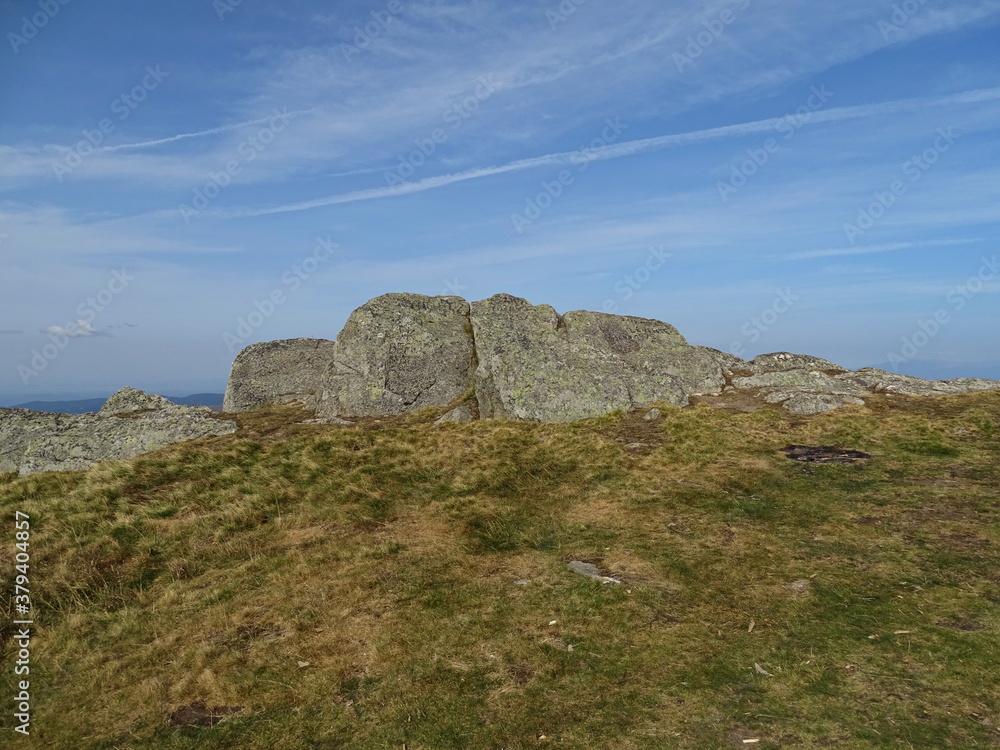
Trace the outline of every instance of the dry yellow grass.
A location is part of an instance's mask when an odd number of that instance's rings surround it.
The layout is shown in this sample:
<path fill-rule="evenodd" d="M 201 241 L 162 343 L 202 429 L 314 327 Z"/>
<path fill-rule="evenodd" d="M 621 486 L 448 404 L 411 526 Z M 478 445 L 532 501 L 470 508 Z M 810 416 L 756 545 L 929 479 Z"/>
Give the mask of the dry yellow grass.
<path fill-rule="evenodd" d="M 143 748 L 229 747 L 252 748 L 727 748 L 753 737 L 756 747 L 989 747 L 997 745 L 999 578 L 1000 394 L 940 399 L 889 399 L 812 418 L 695 406 L 647 423 L 638 413 L 562 425 L 497 422 L 433 425 L 433 413 L 343 427 L 299 424 L 305 413 L 295 406 L 240 415 L 243 432 L 73 474 L 0 477 L 0 506 L 32 516 L 35 740 L 48 747 Z M 852 466 L 796 464 L 778 452 L 787 443 L 836 444 L 873 453 L 873 460 Z M 169 717 L 194 704 L 240 709 L 211 727 L 175 726 Z M 603 585 L 567 571 L 569 560 L 590 561 L 623 583 Z M 0 573 L 9 589 L 12 545 L 0 550 Z M 0 690 L 14 690 L 9 670 Z M 2 642 L 10 659 L 10 625 Z"/>

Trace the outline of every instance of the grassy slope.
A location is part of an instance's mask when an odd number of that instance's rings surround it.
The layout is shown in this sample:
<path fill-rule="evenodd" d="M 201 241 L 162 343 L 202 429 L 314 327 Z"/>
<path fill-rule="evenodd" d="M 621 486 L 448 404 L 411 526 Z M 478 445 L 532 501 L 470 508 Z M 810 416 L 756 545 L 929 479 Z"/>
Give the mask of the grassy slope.
<path fill-rule="evenodd" d="M 293 424 L 295 407 L 244 414 L 244 433 L 182 446 L 86 472 L 0 477 L 0 511 L 7 520 L 18 509 L 32 514 L 32 588 L 37 623 L 32 674 L 35 740 L 52 747 L 261 748 L 616 748 L 974 748 L 998 747 L 1000 583 L 1000 393 L 940 399 L 882 401 L 805 420 L 769 410 L 743 414 L 709 408 L 669 409 L 657 424 L 623 414 L 563 426 L 486 421 L 463 425 L 427 424 L 427 415 L 351 428 Z M 788 443 L 839 444 L 875 454 L 867 465 L 807 465 L 786 460 L 776 449 Z M 178 707 L 198 701 L 244 709 L 211 728 L 172 728 L 165 718 Z M 568 572 L 567 560 L 592 561 L 625 583 L 606 586 Z M 0 572 L 5 591 L 11 589 L 13 526 L 5 520 Z M 4 669 L 0 692 L 13 696 L 12 670 Z M 3 663 L 11 664 L 10 627 L 4 626 Z"/>

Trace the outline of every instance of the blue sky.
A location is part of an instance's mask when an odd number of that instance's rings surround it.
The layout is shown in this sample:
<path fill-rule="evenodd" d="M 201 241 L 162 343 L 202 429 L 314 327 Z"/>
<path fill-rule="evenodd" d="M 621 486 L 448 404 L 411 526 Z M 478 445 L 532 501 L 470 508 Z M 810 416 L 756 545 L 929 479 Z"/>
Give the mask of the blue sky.
<path fill-rule="evenodd" d="M 193 0 L 175 3 L 0 0 L 0 405 L 56 394 L 103 395 L 125 385 L 174 394 L 223 388 L 234 354 L 246 343 L 292 337 L 335 338 L 352 308 L 391 290 L 481 298 L 504 291 L 565 310 L 603 310 L 669 321 L 694 342 L 751 356 L 778 349 L 815 354 L 852 368 L 879 364 L 917 375 L 1000 377 L 997 322 L 1000 317 L 1000 0 L 806 3 L 778 0 L 666 3 L 652 0 L 500 0 L 352 2 Z"/>

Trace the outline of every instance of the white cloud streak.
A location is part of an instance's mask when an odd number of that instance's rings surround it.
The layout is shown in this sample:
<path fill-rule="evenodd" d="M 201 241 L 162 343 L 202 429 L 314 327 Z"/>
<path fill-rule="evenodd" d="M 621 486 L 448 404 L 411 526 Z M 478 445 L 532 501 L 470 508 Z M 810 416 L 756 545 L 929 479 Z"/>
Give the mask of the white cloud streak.
<path fill-rule="evenodd" d="M 362 190 L 268 208 L 254 209 L 235 209 L 218 214 L 234 217 L 257 216 L 301 211 L 352 202 L 396 197 L 435 189 L 459 182 L 546 166 L 562 166 L 574 164 L 573 157 L 580 158 L 579 151 L 555 153 L 513 161 L 503 165 L 478 168 L 456 173 L 432 177 L 411 183 Z M 676 134 L 671 134 L 605 146 L 587 152 L 587 161 L 601 161 L 631 156 L 671 147 L 678 147 L 727 138 L 773 131 L 788 117 L 784 116 Z M 835 108 L 813 113 L 807 125 L 889 115 L 924 109 L 969 105 L 1000 100 L 1000 87 L 972 90 L 944 96 L 905 99 L 865 105 Z"/>

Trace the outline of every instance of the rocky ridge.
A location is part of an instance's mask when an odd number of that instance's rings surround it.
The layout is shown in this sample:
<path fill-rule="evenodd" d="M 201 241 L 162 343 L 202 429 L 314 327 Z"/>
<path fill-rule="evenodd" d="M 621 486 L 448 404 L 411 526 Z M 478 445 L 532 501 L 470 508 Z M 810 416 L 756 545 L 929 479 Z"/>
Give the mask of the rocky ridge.
<path fill-rule="evenodd" d="M 0 472 L 17 471 L 21 477 L 34 472 L 83 470 L 100 461 L 128 459 L 177 442 L 233 433 L 237 427 L 232 420 L 214 418 L 208 407 L 190 407 L 177 405 L 160 396 L 145 393 L 133 388 L 123 388 L 110 397 L 99 412 L 79 415 L 57 414 L 21 409 L 0 409 Z"/>
<path fill-rule="evenodd" d="M 443 421 L 493 417 L 542 422 L 561 422 L 597 416 L 616 409 L 627 411 L 659 401 L 683 408 L 695 397 L 744 393 L 802 416 L 859 404 L 874 393 L 931 396 L 1000 389 L 1000 382 L 975 379 L 929 381 L 869 368 L 853 372 L 818 357 L 783 352 L 760 355 L 750 362 L 715 349 L 690 345 L 675 327 L 657 320 L 584 311 L 560 314 L 550 307 L 505 294 L 470 303 L 460 297 L 389 294 L 371 300 L 353 312 L 335 342 L 301 339 L 252 345 L 238 355 L 227 389 L 226 409 L 236 411 L 297 399 L 317 411 L 318 422 L 337 423 L 354 418 L 399 415 L 432 406 L 444 410 Z"/>

